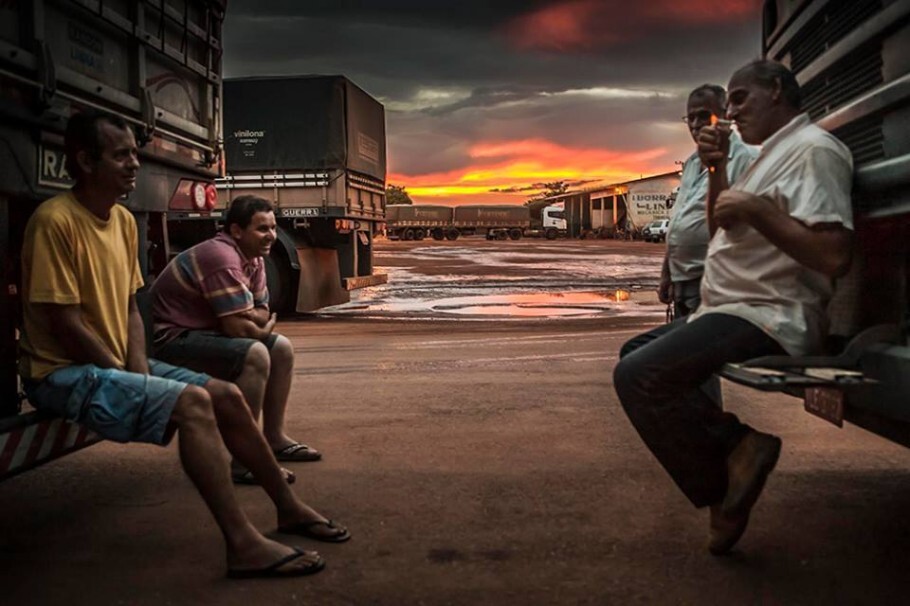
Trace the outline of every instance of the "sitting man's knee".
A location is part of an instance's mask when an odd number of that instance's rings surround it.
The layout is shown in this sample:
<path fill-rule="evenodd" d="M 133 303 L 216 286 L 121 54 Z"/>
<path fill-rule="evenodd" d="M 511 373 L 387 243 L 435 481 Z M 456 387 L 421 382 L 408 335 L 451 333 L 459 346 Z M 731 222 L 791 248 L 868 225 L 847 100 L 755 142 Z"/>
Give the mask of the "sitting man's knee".
<path fill-rule="evenodd" d="M 632 375 L 633 371 L 629 368 L 630 365 L 627 360 L 621 358 L 614 368 L 613 377 L 614 388 L 621 400 L 628 391 L 631 386 Z"/>
<path fill-rule="evenodd" d="M 614 388 L 624 406 L 630 401 L 653 395 L 660 382 L 660 378 L 645 364 L 640 363 L 636 356 L 620 359 L 614 369 L 613 378 Z"/>
<path fill-rule="evenodd" d="M 275 363 L 288 364 L 293 364 L 294 356 L 294 351 L 293 346 L 289 339 L 282 335 L 276 335 L 276 341 L 269 351 L 272 359 Z"/>
<path fill-rule="evenodd" d="M 620 348 L 619 355 L 620 359 L 624 358 L 635 351 L 639 349 L 644 345 L 649 342 L 645 335 L 637 335 L 624 343 Z"/>
<path fill-rule="evenodd" d="M 234 383 L 216 379 L 212 379 L 206 384 L 205 389 L 210 395 L 214 407 L 222 420 L 229 419 L 237 420 L 241 417 L 245 420 L 248 418 L 252 418 L 248 403 L 239 387 Z"/>
<path fill-rule="evenodd" d="M 249 348 L 244 359 L 244 371 L 251 371 L 258 375 L 269 376 L 271 362 L 269 349 L 262 342 L 255 342 Z"/>
<path fill-rule="evenodd" d="M 194 385 L 188 385 L 181 393 L 175 405 L 172 417 L 175 422 L 179 425 L 191 422 L 214 421 L 214 412 L 211 398 L 209 394 L 206 390 Z"/>

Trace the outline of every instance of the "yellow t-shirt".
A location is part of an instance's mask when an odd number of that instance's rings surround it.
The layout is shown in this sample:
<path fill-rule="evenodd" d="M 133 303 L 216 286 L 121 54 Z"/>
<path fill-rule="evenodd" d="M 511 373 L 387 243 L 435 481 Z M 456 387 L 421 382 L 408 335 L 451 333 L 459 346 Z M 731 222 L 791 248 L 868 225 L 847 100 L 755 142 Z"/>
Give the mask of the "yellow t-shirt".
<path fill-rule="evenodd" d="M 126 208 L 118 204 L 113 207 L 108 220 L 101 220 L 78 202 L 70 191 L 42 203 L 30 219 L 26 228 L 22 250 L 24 326 L 21 341 L 20 372 L 24 378 L 39 380 L 58 368 L 84 362 L 71 360 L 46 321 L 32 309 L 34 303 L 50 303 L 66 305 L 80 305 L 85 323 L 109 349 L 122 367 L 126 363 L 128 340 L 128 318 L 129 298 L 143 283 L 138 260 L 138 235 L 135 220 Z"/>

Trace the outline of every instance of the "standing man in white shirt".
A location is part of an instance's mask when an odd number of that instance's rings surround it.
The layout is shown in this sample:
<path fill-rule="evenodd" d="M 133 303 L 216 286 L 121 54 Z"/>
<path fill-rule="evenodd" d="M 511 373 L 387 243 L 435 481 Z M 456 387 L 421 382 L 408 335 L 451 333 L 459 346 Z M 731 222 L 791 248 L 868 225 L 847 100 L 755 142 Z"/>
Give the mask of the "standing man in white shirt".
<path fill-rule="evenodd" d="M 708 166 L 703 163 L 696 149 L 684 163 L 681 181 L 666 237 L 667 249 L 662 269 L 658 294 L 662 303 L 673 303 L 675 317 L 686 316 L 694 311 L 700 303 L 700 285 L 710 237 L 708 229 L 705 205 L 708 193 Z M 687 103 L 686 114 L 683 118 L 695 143 L 701 129 L 711 124 L 712 117 L 723 117 L 725 113 L 726 92 L 722 86 L 714 84 L 703 84 L 690 93 Z M 759 153 L 757 149 L 744 145 L 738 134 L 734 132 L 731 136 L 726 167 L 728 181 L 733 184 Z"/>
<path fill-rule="evenodd" d="M 833 291 L 833 280 L 849 269 L 853 225 L 851 208 L 852 160 L 849 150 L 836 138 L 814 125 L 800 110 L 800 88 L 791 72 L 778 63 L 760 60 L 748 64 L 733 75 L 728 88 L 727 116 L 735 122 L 745 144 L 762 145 L 760 156 L 730 188 L 726 168 L 729 156 L 729 128 L 720 125 L 702 127 L 698 139 L 700 157 L 709 167 L 708 225 L 711 236 L 701 289 L 701 305 L 694 314 L 653 330 L 648 343 L 623 357 L 614 370 L 614 384 L 622 405 L 640 436 L 695 507 L 710 507 L 709 551 L 716 556 L 728 552 L 744 533 L 752 509 L 780 455 L 781 439 L 752 429 L 731 413 L 722 411 L 699 387 L 725 364 L 775 354 L 803 355 L 819 351 L 826 329 L 825 307 Z"/>

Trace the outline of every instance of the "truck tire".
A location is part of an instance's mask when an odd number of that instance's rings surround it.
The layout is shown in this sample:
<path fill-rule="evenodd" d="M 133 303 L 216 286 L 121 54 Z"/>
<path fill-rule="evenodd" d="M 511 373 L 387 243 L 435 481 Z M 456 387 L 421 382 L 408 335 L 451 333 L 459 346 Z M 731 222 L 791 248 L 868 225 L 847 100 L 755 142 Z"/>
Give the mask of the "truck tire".
<path fill-rule="evenodd" d="M 445 239 L 445 233 L 443 229 L 439 228 L 434 228 L 431 233 L 433 240 L 440 241 Z"/>
<path fill-rule="evenodd" d="M 507 239 L 509 237 L 507 232 L 505 230 L 501 230 L 501 231 L 496 232 L 494 238 L 499 241 L 503 241 Z"/>
<path fill-rule="evenodd" d="M 269 306 L 272 311 L 279 314 L 292 313 L 296 312 L 297 284 L 298 279 L 297 272 L 292 269 L 285 251 L 274 245 L 270 254 L 264 257 L 267 283 L 269 294 Z"/>
<path fill-rule="evenodd" d="M 557 230 L 552 228 L 548 228 L 545 232 L 545 238 L 548 240 L 554 240 L 556 239 L 558 234 Z"/>
<path fill-rule="evenodd" d="M 427 234 L 426 230 L 425 230 L 421 228 L 418 228 L 414 230 L 414 240 L 415 240 L 419 241 L 424 239 L 425 238 Z"/>
<path fill-rule="evenodd" d="M 413 240 L 415 236 L 415 232 L 413 228 L 405 228 L 401 233 L 401 240 L 405 240 L 408 241 Z"/>
<path fill-rule="evenodd" d="M 523 234 L 521 229 L 515 228 L 511 228 L 508 233 L 509 238 L 514 241 L 521 239 Z"/>
<path fill-rule="evenodd" d="M 455 228 L 449 228 L 445 233 L 445 238 L 450 241 L 454 241 L 458 239 L 460 235 L 459 229 Z"/>

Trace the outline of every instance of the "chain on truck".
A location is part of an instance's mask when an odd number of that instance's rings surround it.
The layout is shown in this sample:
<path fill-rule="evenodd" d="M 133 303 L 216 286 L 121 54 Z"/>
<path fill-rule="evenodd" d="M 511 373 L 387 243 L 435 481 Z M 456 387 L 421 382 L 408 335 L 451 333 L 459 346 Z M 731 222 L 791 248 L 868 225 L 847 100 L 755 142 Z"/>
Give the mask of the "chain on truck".
<path fill-rule="evenodd" d="M 140 264 L 147 283 L 168 261 L 167 212 L 169 206 L 215 207 L 217 196 L 214 186 L 220 154 L 221 36 L 226 0 L 188 0 L 178 3 L 156 1 L 116 2 L 93 0 L 33 0 L 25 2 L 0 2 L 0 248 L 4 281 L 0 293 L 0 478 L 7 477 L 97 441 L 95 437 L 77 425 L 30 411 L 21 398 L 17 375 L 17 331 L 21 307 L 19 296 L 20 250 L 25 224 L 37 205 L 72 185 L 64 167 L 63 134 L 68 118 L 75 112 L 93 109 L 120 115 L 134 127 L 140 147 L 140 171 L 135 192 L 123 202 L 135 215 L 139 231 Z"/>
<path fill-rule="evenodd" d="M 854 260 L 850 273 L 837 282 L 829 313 L 831 320 L 830 355 L 804 358 L 782 357 L 765 358 L 725 368 L 724 377 L 765 391 L 780 391 L 803 398 L 807 410 L 841 426 L 845 420 L 906 446 L 910 446 L 910 307 L 908 265 L 910 249 L 910 0 L 803 0 L 767 0 L 763 7 L 763 56 L 789 66 L 801 85 L 803 108 L 817 124 L 833 133 L 852 150 L 855 168 L 853 199 L 855 230 Z"/>

